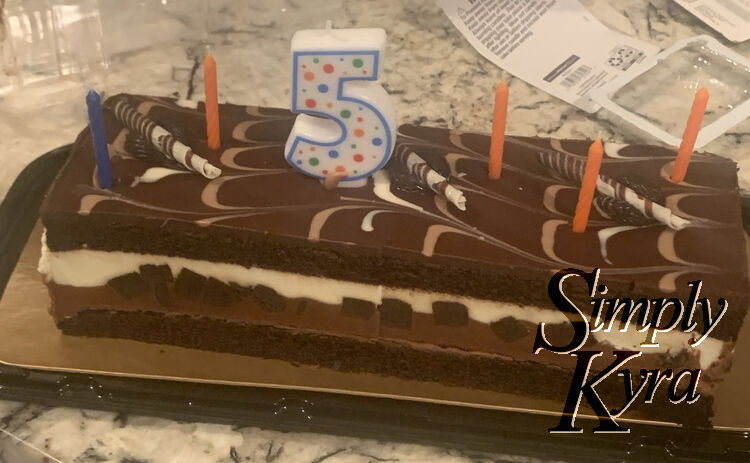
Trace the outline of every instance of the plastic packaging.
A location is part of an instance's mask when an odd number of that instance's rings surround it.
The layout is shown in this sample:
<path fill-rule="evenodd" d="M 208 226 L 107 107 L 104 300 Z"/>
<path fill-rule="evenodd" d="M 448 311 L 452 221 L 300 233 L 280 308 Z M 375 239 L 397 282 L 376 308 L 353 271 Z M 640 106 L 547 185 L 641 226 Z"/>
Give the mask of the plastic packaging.
<path fill-rule="evenodd" d="M 695 148 L 699 149 L 750 115 L 750 61 L 705 34 L 678 41 L 669 48 L 637 65 L 632 74 L 626 74 L 592 93 L 592 98 L 603 107 L 630 123 L 672 146 L 679 145 L 694 96 L 699 88 L 706 87 L 710 95 L 701 130 L 698 134 Z"/>

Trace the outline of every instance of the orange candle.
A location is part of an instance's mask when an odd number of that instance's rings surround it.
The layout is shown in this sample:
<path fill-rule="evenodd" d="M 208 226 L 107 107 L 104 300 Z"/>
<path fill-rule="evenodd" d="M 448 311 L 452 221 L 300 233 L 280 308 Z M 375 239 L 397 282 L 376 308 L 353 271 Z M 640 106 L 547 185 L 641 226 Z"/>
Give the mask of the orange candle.
<path fill-rule="evenodd" d="M 204 71 L 205 103 L 206 118 L 207 144 L 209 149 L 219 149 L 221 144 L 220 139 L 220 130 L 219 125 L 216 64 L 211 52 L 207 53 L 203 63 Z"/>
<path fill-rule="evenodd" d="M 689 163 L 706 108 L 709 96 L 707 89 L 702 86 L 696 93 L 687 122 L 670 177 L 670 180 L 675 183 L 679 183 L 683 181 L 685 177 Z"/>
<path fill-rule="evenodd" d="M 509 91 L 505 81 L 501 81 L 496 88 L 493 115 L 491 140 L 489 160 L 488 173 L 489 178 L 494 179 L 499 179 L 501 171 L 504 143 L 504 135 L 505 131 Z"/>
<path fill-rule="evenodd" d="M 328 173 L 325 178 L 323 183 L 324 189 L 328 190 L 332 190 L 336 188 L 339 184 L 341 180 L 345 178 L 349 175 L 345 169 L 343 170 L 339 170 Z"/>
<path fill-rule="evenodd" d="M 595 191 L 603 154 L 603 146 L 600 138 L 590 145 L 581 185 L 575 210 L 572 227 L 573 231 L 577 233 L 583 233 L 586 228 L 593 198 Z"/>

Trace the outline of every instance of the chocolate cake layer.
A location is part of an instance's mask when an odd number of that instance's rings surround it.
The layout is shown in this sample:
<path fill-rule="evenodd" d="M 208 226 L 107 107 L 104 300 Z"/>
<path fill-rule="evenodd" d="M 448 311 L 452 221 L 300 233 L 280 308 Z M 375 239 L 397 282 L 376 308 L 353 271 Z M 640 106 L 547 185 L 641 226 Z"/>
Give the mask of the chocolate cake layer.
<path fill-rule="evenodd" d="M 694 223 L 678 232 L 659 224 L 627 226 L 594 208 L 586 233 L 576 234 L 569 229 L 578 187 L 555 176 L 537 160 L 540 149 L 583 157 L 589 142 L 509 137 L 506 141 L 503 178 L 494 182 L 486 177 L 488 136 L 409 126 L 401 127 L 396 149 L 413 150 L 444 174 L 449 174 L 468 199 L 465 213 L 406 178 L 394 163 L 362 188 L 325 191 L 316 180 L 300 174 L 285 163 L 282 150 L 295 115 L 283 110 L 227 105 L 221 105 L 222 151 L 212 152 L 205 147 L 203 110 L 182 107 L 167 99 L 121 95 L 162 125 L 172 128 L 193 149 L 223 170 L 223 175 L 213 180 L 178 170 L 163 157 L 138 153 L 140 146 L 111 114 L 104 112 L 116 185 L 106 191 L 96 187 L 89 132 L 83 132 L 41 211 L 49 247 L 54 252 L 81 248 L 174 256 L 265 268 L 350 281 L 455 294 L 551 308 L 546 289 L 550 275 L 562 268 L 600 268 L 612 295 L 642 296 L 687 295 L 689 281 L 703 279 L 706 298 L 727 297 L 731 308 L 713 334 L 722 339 L 734 339 L 749 302 L 744 234 L 741 227 L 735 163 L 717 156 L 695 153 L 685 182 L 675 185 L 666 179 L 675 153 L 667 148 L 607 144 L 601 172 L 612 177 L 636 173 L 662 191 L 670 208 Z"/>
<path fill-rule="evenodd" d="M 467 317 L 467 307 L 454 302 L 435 301 L 432 313 L 415 312 L 409 303 L 390 297 L 377 306 L 367 301 L 345 298 L 341 304 L 327 304 L 308 298 L 285 298 L 266 286 L 246 287 L 230 284 L 183 269 L 175 278 L 167 266 L 143 265 L 138 270 L 113 279 L 101 287 L 78 287 L 49 283 L 55 317 L 65 333 L 79 335 L 117 337 L 280 359 L 352 372 L 370 372 L 461 386 L 556 398 L 576 363 L 573 357 L 545 353 L 534 355 L 531 350 L 536 322 L 522 321 L 510 316 L 488 324 Z M 638 405 L 634 416 L 705 423 L 714 390 L 729 366 L 733 346 L 709 339 L 701 349 L 678 349 L 656 352 L 649 350 L 627 364 L 631 371 L 671 368 L 675 370 L 702 368 L 699 392 L 707 399 L 700 407 L 649 405 Z M 569 323 L 549 324 L 548 339 L 557 344 L 564 344 L 572 334 Z M 623 385 L 611 380 L 597 389 L 608 402 L 622 403 Z M 592 336 L 586 349 L 601 350 L 608 359 L 615 349 L 609 336 Z M 471 369 L 483 366 L 493 371 L 470 375 Z M 711 349 L 719 349 L 713 358 L 703 358 Z M 354 359 L 348 357 L 351 349 L 362 352 Z M 525 381 L 544 381 L 529 385 Z"/>
<path fill-rule="evenodd" d="M 539 362 L 571 370 L 575 365 L 575 358 L 556 354 L 542 360 L 529 349 L 534 341 L 537 323 L 517 319 L 509 316 L 488 324 L 467 318 L 464 305 L 448 302 L 435 302 L 431 313 L 414 312 L 407 302 L 397 299 L 386 299 L 379 306 L 363 300 L 349 299 L 340 304 L 326 304 L 309 298 L 284 298 L 267 287 L 245 288 L 227 285 L 203 277 L 194 294 L 186 294 L 180 286 L 181 275 L 177 280 L 163 285 L 129 274 L 102 287 L 80 288 L 50 283 L 50 291 L 54 298 L 54 316 L 59 320 L 73 319 L 92 309 L 125 312 L 157 312 L 175 316 L 184 315 L 199 318 L 208 318 L 246 324 L 284 327 L 309 333 L 332 333 L 344 336 L 362 338 L 363 342 L 382 340 L 400 341 L 410 345 L 454 349 L 468 353 L 499 355 L 508 360 Z M 728 368 L 733 346 L 709 339 L 702 349 L 647 349 L 642 356 L 628 363 L 632 371 L 666 364 L 683 369 L 703 368 L 701 379 L 702 390 L 710 390 Z M 645 340 L 645 335 L 635 336 L 631 345 L 613 344 L 609 335 L 593 336 L 585 348 L 609 353 L 618 348 L 638 349 L 638 342 Z M 550 323 L 547 331 L 549 340 L 558 345 L 565 345 L 572 338 L 572 328 L 568 322 Z M 392 309 L 397 305 L 409 311 L 409 323 L 406 327 L 398 319 L 394 320 Z M 463 317 L 453 317 L 440 310 L 441 305 L 463 310 Z"/>
<path fill-rule="evenodd" d="M 60 327 L 66 334 L 101 337 L 128 338 L 153 343 L 159 343 L 269 358 L 321 366 L 347 372 L 374 373 L 422 381 L 433 381 L 445 384 L 548 398 L 563 403 L 570 384 L 572 371 L 543 363 L 513 360 L 498 356 L 484 355 L 405 344 L 388 340 L 372 341 L 321 333 L 303 332 L 272 326 L 239 323 L 225 320 L 160 313 L 99 310 L 83 310 L 75 317 L 62 320 Z M 671 404 L 667 397 L 667 387 L 657 388 L 653 402 L 636 401 L 627 412 L 627 418 L 644 418 L 704 427 L 707 423 L 714 397 L 705 394 L 694 404 Z M 618 406 L 624 403 L 624 389 L 620 378 L 610 378 L 597 386 L 597 392 L 606 403 Z M 673 366 L 665 362 L 664 369 Z M 606 365 L 595 364 L 596 369 Z"/>

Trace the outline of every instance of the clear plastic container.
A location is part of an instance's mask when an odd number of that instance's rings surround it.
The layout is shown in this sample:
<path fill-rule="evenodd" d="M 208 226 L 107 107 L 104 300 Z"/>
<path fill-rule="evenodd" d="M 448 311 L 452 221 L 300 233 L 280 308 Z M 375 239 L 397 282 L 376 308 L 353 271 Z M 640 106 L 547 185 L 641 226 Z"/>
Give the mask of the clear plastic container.
<path fill-rule="evenodd" d="M 186 55 L 197 46 L 210 45 L 215 33 L 234 33 L 258 35 L 259 39 L 280 38 L 288 39 L 294 31 L 305 26 L 320 27 L 341 8 L 341 0 L 311 0 L 303 4 L 290 0 L 257 0 L 250 2 L 235 2 L 231 0 L 7 0 L 4 11 L 0 8 L 2 19 L 0 31 L 0 111 L 23 114 L 82 99 L 88 87 L 94 86 L 101 90 L 107 72 L 118 73 L 108 65 L 118 57 L 139 50 L 162 47 L 177 43 L 185 44 Z M 220 11 L 231 10 L 232 14 L 219 21 Z"/>
<path fill-rule="evenodd" d="M 639 65 L 634 71 L 635 77 L 627 75 L 615 80 L 593 93 L 592 98 L 603 107 L 670 145 L 679 145 L 696 91 L 705 86 L 709 93 L 708 104 L 695 147 L 701 148 L 733 126 L 750 116 L 750 61 L 708 36 L 702 35 L 679 41 L 669 48 Z"/>
<path fill-rule="evenodd" d="M 107 66 L 102 47 L 102 31 L 97 0 L 60 1 L 40 0 L 9 0 L 5 7 L 1 37 L 2 41 L 1 53 L 0 94 L 6 95 L 2 106 L 8 110 L 43 107 L 63 99 L 82 84 L 88 74 L 101 71 Z"/>

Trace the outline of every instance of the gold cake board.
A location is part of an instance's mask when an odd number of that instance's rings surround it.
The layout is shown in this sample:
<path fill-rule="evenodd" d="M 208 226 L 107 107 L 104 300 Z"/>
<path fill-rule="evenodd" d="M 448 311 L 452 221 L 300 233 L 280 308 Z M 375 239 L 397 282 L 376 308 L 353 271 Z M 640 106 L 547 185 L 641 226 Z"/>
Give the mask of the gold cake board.
<path fill-rule="evenodd" d="M 42 226 L 36 223 L 9 281 L 0 304 L 0 362 L 14 366 L 52 371 L 191 382 L 315 391 L 437 403 L 489 409 L 512 410 L 559 416 L 564 403 L 510 394 L 447 386 L 436 383 L 413 381 L 371 374 L 345 373 L 323 368 L 294 365 L 289 362 L 117 339 L 79 337 L 63 335 L 56 327 L 48 311 L 50 300 L 46 287 L 36 269 L 39 258 Z M 739 336 L 733 368 L 720 387 L 715 399 L 714 427 L 735 430 L 750 430 L 750 401 L 747 394 L 747 386 L 750 382 L 750 323 L 745 323 Z M 617 421 L 660 424 L 671 426 L 675 424 L 629 419 L 623 417 Z M 550 427 L 557 423 L 556 418 L 550 418 Z"/>

